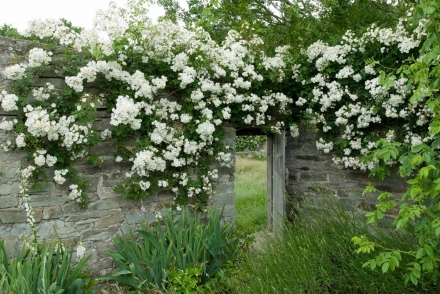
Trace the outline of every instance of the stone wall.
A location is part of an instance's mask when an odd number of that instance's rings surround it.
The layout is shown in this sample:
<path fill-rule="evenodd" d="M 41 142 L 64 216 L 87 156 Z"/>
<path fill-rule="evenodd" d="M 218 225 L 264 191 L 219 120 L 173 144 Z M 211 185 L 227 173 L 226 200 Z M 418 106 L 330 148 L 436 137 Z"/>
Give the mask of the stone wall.
<path fill-rule="evenodd" d="M 155 221 L 155 212 L 159 210 L 164 206 L 169 207 L 173 202 L 174 194 L 168 190 L 159 191 L 156 195 L 149 195 L 143 202 L 130 200 L 113 191 L 113 187 L 124 181 L 125 174 L 132 166 L 128 163 L 116 163 L 112 155 L 114 148 L 111 142 L 104 142 L 93 148 L 92 153 L 100 156 L 102 162 L 96 165 L 88 164 L 85 159 L 77 162 L 75 167 L 88 182 L 89 209 L 82 210 L 77 203 L 68 200 L 68 183 L 58 185 L 51 181 L 42 183 L 40 189 L 29 191 L 30 203 L 35 211 L 35 218 L 40 239 L 52 239 L 58 235 L 66 245 L 74 246 L 81 240 L 87 252 L 92 255 L 88 265 L 94 275 L 101 275 L 109 273 L 113 268 L 113 264 L 107 253 L 112 246 L 111 238 L 121 234 L 126 234 L 140 226 L 142 222 L 151 223 Z M 6 152 L 0 149 L 0 239 L 4 240 L 9 255 L 19 250 L 25 237 L 29 238 L 31 233 L 30 225 L 26 221 L 26 213 L 22 207 L 17 170 L 26 164 L 26 153 L 18 151 Z M 212 201 L 219 209 L 224 208 L 223 216 L 225 221 L 233 222 L 235 218 L 234 168 L 218 167 L 219 174 L 214 195 Z M 12 61 L 25 55 L 35 45 L 26 41 L 16 40 L 0 37 L 0 73 L 5 69 Z M 50 81 L 55 86 L 62 87 L 64 82 L 60 74 L 49 74 L 35 81 L 35 86 L 41 86 Z M 225 127 L 227 134 L 224 142 L 231 146 L 235 146 L 235 129 L 231 127 Z M 109 126 L 109 118 L 102 117 L 97 120 L 97 128 L 103 129 Z M 2 72 L 0 78 L 0 89 L 11 87 L 10 81 L 6 81 Z M 7 135 L 0 131 L 0 144 L 7 140 Z M 140 208 L 142 204 L 146 207 L 147 213 L 140 212 Z M 10 116 L 3 113 L 0 118 Z"/>
<path fill-rule="evenodd" d="M 401 194 L 406 191 L 406 184 L 404 180 L 398 176 L 397 171 L 384 181 L 379 181 L 372 177 L 368 177 L 368 172 L 357 170 L 345 169 L 332 163 L 332 154 L 326 154 L 316 149 L 316 142 L 315 135 L 311 132 L 301 128 L 299 137 L 294 138 L 288 135 L 286 146 L 286 168 L 288 171 L 288 178 L 286 181 L 286 189 L 293 203 L 301 203 L 306 199 L 316 207 L 322 207 L 325 196 L 329 195 L 335 198 L 339 205 L 347 210 L 357 212 L 361 214 L 374 209 L 377 202 L 378 193 L 369 193 L 362 197 L 362 193 L 367 185 L 370 183 L 375 186 L 378 190 L 391 192 L 396 197 L 400 197 Z M 398 211 L 394 210 L 390 214 L 385 216 L 382 224 L 387 225 Z"/>

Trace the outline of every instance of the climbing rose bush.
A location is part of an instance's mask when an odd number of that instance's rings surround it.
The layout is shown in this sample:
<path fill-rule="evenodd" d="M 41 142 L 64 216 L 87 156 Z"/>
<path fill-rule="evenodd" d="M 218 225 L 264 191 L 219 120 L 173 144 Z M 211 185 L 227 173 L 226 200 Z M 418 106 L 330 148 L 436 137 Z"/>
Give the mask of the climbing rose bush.
<path fill-rule="evenodd" d="M 221 44 L 216 44 L 203 29 L 186 30 L 168 21 L 153 23 L 147 16 L 147 8 L 134 1 L 128 1 L 126 7 L 121 8 L 112 2 L 108 10 L 98 12 L 95 21 L 95 28 L 77 33 L 58 20 L 31 21 L 26 36 L 68 48 L 64 53 L 68 60 L 56 57 L 48 44 L 31 50 L 23 62 L 12 65 L 5 70 L 6 77 L 16 82 L 11 92 L 1 91 L 0 101 L 4 110 L 18 113 L 18 119 L 6 119 L 0 124 L 0 128 L 10 134 L 10 139 L 2 145 L 5 150 L 24 149 L 29 152 L 29 163 L 33 168 L 25 178 L 37 180 L 43 168 L 54 167 L 53 180 L 58 184 L 69 183 L 69 199 L 79 202 L 84 208 L 87 204 L 85 180 L 80 177 L 72 165 L 77 159 L 87 158 L 92 162 L 99 162 L 99 158 L 90 153 L 90 148 L 102 141 L 113 140 L 118 147 L 114 155 L 115 162 L 130 162 L 131 166 L 124 183 L 115 188 L 131 198 L 141 199 L 161 189 L 173 189 L 177 206 L 190 202 L 200 205 L 206 205 L 214 190 L 214 183 L 219 171 L 211 167 L 215 161 L 225 166 L 231 166 L 233 146 L 222 145 L 221 140 L 225 134 L 222 126 L 225 121 L 269 127 L 267 131 L 280 132 L 285 125 L 283 118 L 288 116 L 292 98 L 275 90 L 285 77 L 287 47 L 279 48 L 272 58 L 260 50 L 262 40 L 256 37 L 245 39 L 237 31 L 231 31 Z M 66 87 L 60 91 L 50 84 L 37 88 L 32 86 L 32 79 L 41 72 L 55 69 L 64 72 Z M 97 107 L 104 104 L 110 112 L 110 129 L 99 130 L 94 127 Z"/>
<path fill-rule="evenodd" d="M 394 76 L 385 83 L 383 71 L 392 68 L 396 69 L 408 60 L 418 50 L 425 35 L 424 20 L 420 20 L 416 25 L 412 25 L 412 9 L 406 19 L 400 19 L 395 28 L 380 28 L 374 25 L 367 29 L 365 33 L 358 37 L 348 30 L 339 44 L 332 46 L 318 41 L 303 50 L 302 62 L 294 76 L 299 83 L 302 90 L 295 104 L 304 113 L 304 122 L 318 131 L 316 147 L 326 153 L 333 151 L 333 162 L 347 168 L 376 171 L 385 169 L 397 162 L 391 160 L 387 162 L 387 166 L 380 166 L 379 160 L 372 155 L 376 149 L 376 141 L 383 137 L 389 142 L 401 142 L 413 147 L 423 142 L 431 142 L 433 137 L 428 134 L 429 123 L 434 113 L 423 101 L 410 101 L 414 87 L 408 84 L 408 78 L 401 74 Z M 297 134 L 297 129 L 293 125 L 292 132 Z"/>

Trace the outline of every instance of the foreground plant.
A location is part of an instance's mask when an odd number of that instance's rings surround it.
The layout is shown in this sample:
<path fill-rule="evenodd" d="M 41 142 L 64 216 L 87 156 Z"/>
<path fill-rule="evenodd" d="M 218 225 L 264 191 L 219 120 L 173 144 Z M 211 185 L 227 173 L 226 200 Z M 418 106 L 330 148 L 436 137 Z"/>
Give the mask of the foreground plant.
<path fill-rule="evenodd" d="M 231 263 L 237 256 L 239 249 L 239 240 L 235 235 L 235 230 L 231 224 L 221 225 L 221 215 L 213 209 L 208 210 L 206 221 L 203 214 L 199 212 L 193 213 L 186 207 L 181 212 L 176 222 L 170 211 L 166 210 L 161 221 L 152 227 L 144 226 L 139 232 L 139 239 L 132 233 L 129 240 L 119 236 L 114 241 L 117 250 L 108 252 L 119 270 L 113 275 L 104 277 L 104 279 L 117 281 L 129 286 L 135 291 L 164 290 L 177 293 L 198 293 L 210 289 L 215 289 L 229 282 L 225 274 L 231 267 Z"/>
<path fill-rule="evenodd" d="M 361 255 L 355 253 L 356 247 L 351 241 L 352 235 L 363 234 L 373 240 L 390 247 L 397 247 L 406 250 L 413 250 L 415 236 L 410 234 L 401 234 L 392 230 L 377 228 L 368 228 L 363 219 L 350 212 L 345 211 L 334 202 L 333 196 L 323 195 L 322 207 L 318 209 L 308 205 L 299 209 L 294 222 L 287 225 L 283 234 L 278 236 L 267 236 L 260 245 L 261 251 L 250 251 L 242 261 L 238 263 L 239 283 L 235 284 L 233 293 L 385 293 L 437 293 L 439 288 L 431 285 L 404 285 L 401 280 L 404 273 L 404 269 L 398 269 L 394 272 L 383 275 L 381 269 L 377 268 L 373 271 L 361 266 L 375 254 L 373 253 Z M 410 260 L 406 257 L 402 258 L 406 261 Z"/>
<path fill-rule="evenodd" d="M 414 14 L 414 22 L 423 22 L 426 38 L 422 46 L 414 57 L 410 59 L 396 70 L 385 69 L 381 74 L 381 81 L 383 85 L 395 85 L 397 76 L 407 78 L 407 88 L 411 90 L 410 103 L 414 105 L 421 105 L 432 114 L 426 120 L 427 126 L 424 133 L 425 140 L 398 141 L 382 139 L 375 144 L 377 149 L 371 156 L 387 165 L 393 162 L 400 162 L 399 174 L 407 179 L 408 189 L 399 199 L 387 192 L 381 192 L 376 210 L 367 214 L 369 224 L 380 220 L 391 210 L 398 211 L 398 215 L 392 225 L 397 230 L 416 234 L 417 238 L 413 250 L 407 250 L 397 247 L 390 247 L 374 241 L 363 235 L 353 238 L 353 242 L 359 247 L 357 252 L 367 252 L 376 251 L 377 255 L 363 265 L 372 268 L 380 267 L 383 272 L 392 271 L 400 267 L 405 269 L 404 282 L 413 284 L 424 283 L 438 284 L 440 275 L 440 179 L 440 155 L 439 151 L 440 141 L 440 116 L 439 77 L 440 65 L 438 57 L 440 52 L 440 35 L 438 28 L 440 21 L 440 2 L 436 0 L 420 0 Z M 377 192 L 374 187 L 367 187 L 366 192 Z M 419 118 L 423 118 L 423 113 L 418 113 Z"/>
<path fill-rule="evenodd" d="M 78 290 L 88 288 L 88 283 L 90 282 L 89 273 L 84 271 L 83 268 L 90 256 L 87 256 L 79 261 L 76 265 L 72 266 L 72 252 L 65 249 L 60 242 L 44 243 L 40 245 L 32 243 L 23 246 L 17 256 L 10 259 L 7 258 L 4 241 L 0 240 L 0 293 L 26 293 L 45 294 L 52 293 L 56 294 L 65 293 L 72 293 L 76 294 Z"/>

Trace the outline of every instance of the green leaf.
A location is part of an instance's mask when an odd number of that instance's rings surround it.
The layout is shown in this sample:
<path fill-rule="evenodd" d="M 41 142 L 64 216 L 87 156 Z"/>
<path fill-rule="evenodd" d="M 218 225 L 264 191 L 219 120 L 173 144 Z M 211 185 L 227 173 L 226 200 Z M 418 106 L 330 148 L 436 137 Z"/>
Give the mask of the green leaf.
<path fill-rule="evenodd" d="M 423 157 L 426 163 L 429 163 L 431 160 L 431 155 L 430 157 L 429 153 L 423 153 Z"/>
<path fill-rule="evenodd" d="M 437 227 L 435 230 L 435 234 L 437 238 L 440 234 L 440 227 Z"/>
<path fill-rule="evenodd" d="M 374 260 L 370 260 L 369 263 L 371 270 L 374 270 L 375 269 L 377 264 L 375 260 L 373 259 Z"/>
<path fill-rule="evenodd" d="M 420 272 L 421 271 L 421 267 L 419 263 L 415 263 L 413 264 L 414 268 L 415 269 Z"/>
<path fill-rule="evenodd" d="M 428 256 L 433 257 L 434 255 L 433 251 L 431 247 L 432 246 L 426 245 L 424 245 L 425 252 L 426 252 Z"/>
<path fill-rule="evenodd" d="M 412 272 L 410 275 L 411 282 L 415 285 L 419 284 L 418 283 L 418 279 Z"/>
<path fill-rule="evenodd" d="M 421 151 L 423 147 L 422 145 L 419 145 L 412 147 L 411 152 L 413 153 L 417 153 Z"/>
<path fill-rule="evenodd" d="M 432 142 L 431 147 L 432 149 L 436 149 L 439 145 L 440 147 L 440 138 L 438 138 Z"/>
<path fill-rule="evenodd" d="M 385 262 L 384 264 L 383 262 L 382 268 L 382 272 L 385 273 L 388 271 L 390 265 L 389 262 Z"/>
<path fill-rule="evenodd" d="M 427 6 L 423 7 L 423 12 L 426 14 L 432 14 L 436 11 L 435 7 L 430 6 Z"/>
<path fill-rule="evenodd" d="M 418 259 L 419 259 L 425 255 L 425 251 L 424 248 L 420 248 L 417 250 L 416 257 Z M 414 267 L 416 265 L 415 263 Z"/>
<path fill-rule="evenodd" d="M 421 277 L 421 272 L 419 270 L 415 269 L 413 269 L 411 273 L 418 279 Z"/>
<path fill-rule="evenodd" d="M 128 270 L 122 270 L 117 272 L 116 272 L 111 275 L 114 276 L 118 276 L 125 275 L 133 273 L 132 272 Z"/>

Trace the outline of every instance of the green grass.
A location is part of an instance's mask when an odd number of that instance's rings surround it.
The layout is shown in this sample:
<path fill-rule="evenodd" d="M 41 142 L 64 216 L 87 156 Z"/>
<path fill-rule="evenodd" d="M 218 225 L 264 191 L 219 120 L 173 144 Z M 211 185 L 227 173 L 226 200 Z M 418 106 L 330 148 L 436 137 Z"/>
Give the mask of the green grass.
<path fill-rule="evenodd" d="M 310 209 L 300 215 L 293 224 L 286 225 L 285 232 L 277 237 L 269 237 L 270 242 L 263 246 L 263 251 L 251 251 L 245 254 L 238 270 L 240 274 L 239 281 L 235 287 L 233 293 L 356 293 L 440 293 L 440 289 L 424 289 L 423 286 L 404 285 L 402 277 L 404 270 L 400 269 L 382 275 L 380 267 L 373 271 L 369 268 L 361 267 L 367 260 L 374 257 L 374 252 L 370 254 L 357 254 L 351 240 L 353 236 L 365 234 L 372 240 L 378 242 L 388 248 L 412 249 L 411 239 L 398 234 L 394 231 L 386 231 L 374 229 L 372 235 L 367 228 L 364 218 L 356 218 L 348 212 L 344 211 L 333 203 L 329 203 L 326 210 Z"/>
<path fill-rule="evenodd" d="M 317 293 L 397 293 L 440 293 L 440 288 L 424 288 L 423 282 L 417 286 L 403 284 L 404 269 L 398 269 L 393 272 L 382 273 L 380 268 L 373 270 L 361 266 L 368 260 L 375 257 L 375 253 L 367 254 L 356 254 L 356 249 L 351 240 L 352 236 L 366 235 L 371 240 L 388 248 L 398 248 L 406 251 L 413 250 L 413 237 L 400 234 L 391 230 L 376 229 L 365 224 L 365 218 L 361 216 L 356 217 L 337 206 L 327 194 L 322 196 L 328 200 L 326 209 L 317 209 L 310 205 L 307 210 L 301 209 L 293 224 L 286 224 L 285 232 L 276 237 L 267 237 L 269 241 L 262 245 L 263 251 L 253 250 L 242 254 L 241 261 L 236 264 L 238 274 L 232 293 Z M 236 226 L 242 233 L 249 234 L 266 229 L 267 208 L 266 185 L 266 161 L 237 157 L 235 178 L 236 204 Z"/>
<path fill-rule="evenodd" d="M 236 209 L 236 223 L 237 229 L 245 234 L 251 234 L 255 232 L 265 230 L 267 227 L 267 208 L 266 206 L 267 200 L 266 181 L 267 183 L 266 172 L 266 161 L 238 157 L 237 155 L 236 160 L 235 185 L 236 199 L 235 203 Z"/>

